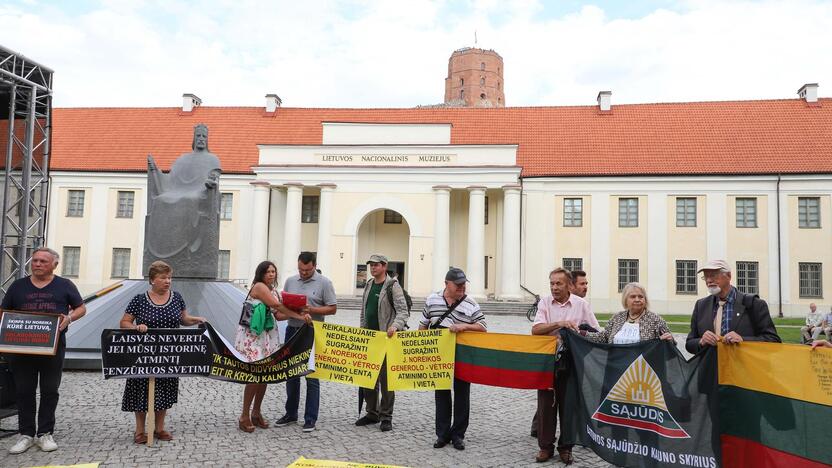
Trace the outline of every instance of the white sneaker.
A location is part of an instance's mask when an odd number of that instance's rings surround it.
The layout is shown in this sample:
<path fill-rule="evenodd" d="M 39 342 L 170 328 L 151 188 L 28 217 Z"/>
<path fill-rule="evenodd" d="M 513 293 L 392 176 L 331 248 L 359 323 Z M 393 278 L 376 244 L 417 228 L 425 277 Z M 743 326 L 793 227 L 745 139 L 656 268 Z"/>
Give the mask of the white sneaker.
<path fill-rule="evenodd" d="M 8 450 L 10 454 L 19 454 L 24 452 L 35 444 L 34 438 L 30 436 L 24 436 L 26 435 L 20 437 L 18 441 Z"/>
<path fill-rule="evenodd" d="M 37 438 L 36 442 L 40 449 L 45 452 L 49 452 L 54 451 L 58 449 L 58 445 L 54 440 L 52 434 L 48 433 Z"/>

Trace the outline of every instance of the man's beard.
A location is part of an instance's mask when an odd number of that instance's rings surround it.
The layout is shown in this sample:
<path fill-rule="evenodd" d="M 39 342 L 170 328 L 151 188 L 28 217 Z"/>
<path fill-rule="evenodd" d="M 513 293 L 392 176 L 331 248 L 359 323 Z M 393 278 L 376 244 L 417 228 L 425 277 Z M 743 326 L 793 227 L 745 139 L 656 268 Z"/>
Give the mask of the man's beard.
<path fill-rule="evenodd" d="M 710 286 L 712 287 L 708 287 L 708 290 L 709 294 L 716 296 L 717 295 L 721 292 L 721 288 L 718 286 Z"/>

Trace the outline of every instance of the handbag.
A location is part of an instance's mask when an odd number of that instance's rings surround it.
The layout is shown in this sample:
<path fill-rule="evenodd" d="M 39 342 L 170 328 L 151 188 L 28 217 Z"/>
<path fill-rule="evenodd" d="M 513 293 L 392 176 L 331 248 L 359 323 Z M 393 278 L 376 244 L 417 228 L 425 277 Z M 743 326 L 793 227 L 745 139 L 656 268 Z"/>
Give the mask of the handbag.
<path fill-rule="evenodd" d="M 240 316 L 238 323 L 242 326 L 249 328 L 254 310 L 254 305 L 253 301 L 249 299 L 250 297 L 251 291 L 249 291 L 243 304 Z"/>

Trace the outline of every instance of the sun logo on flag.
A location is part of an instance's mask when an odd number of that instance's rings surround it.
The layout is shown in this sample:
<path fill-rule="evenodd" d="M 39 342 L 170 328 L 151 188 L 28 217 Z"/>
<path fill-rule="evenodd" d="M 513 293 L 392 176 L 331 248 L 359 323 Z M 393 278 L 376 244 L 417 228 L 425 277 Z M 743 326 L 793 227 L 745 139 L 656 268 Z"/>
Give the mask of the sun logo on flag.
<path fill-rule="evenodd" d="M 637 359 L 633 361 L 624 373 L 618 380 L 594 413 L 592 419 L 609 424 L 653 432 L 662 436 L 670 438 L 691 438 L 673 418 L 666 405 L 660 381 L 656 373 L 641 354 Z"/>

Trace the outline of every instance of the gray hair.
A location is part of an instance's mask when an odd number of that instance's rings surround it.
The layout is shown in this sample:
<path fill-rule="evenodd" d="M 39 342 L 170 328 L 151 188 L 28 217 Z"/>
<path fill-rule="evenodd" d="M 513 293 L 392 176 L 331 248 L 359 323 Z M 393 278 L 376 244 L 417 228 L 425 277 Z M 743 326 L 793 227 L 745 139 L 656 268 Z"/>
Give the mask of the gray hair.
<path fill-rule="evenodd" d="M 53 256 L 55 262 L 57 263 L 60 259 L 60 255 L 54 250 L 50 248 L 43 246 L 45 247 L 40 247 L 33 250 L 32 255 L 39 252 L 46 252 Z"/>
<path fill-rule="evenodd" d="M 649 310 L 649 301 L 646 289 L 641 283 L 635 282 L 631 282 L 623 287 L 621 300 L 624 310 L 627 310 L 627 298 L 634 289 L 640 290 L 644 297 L 645 303 L 645 310 Z"/>

